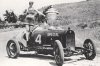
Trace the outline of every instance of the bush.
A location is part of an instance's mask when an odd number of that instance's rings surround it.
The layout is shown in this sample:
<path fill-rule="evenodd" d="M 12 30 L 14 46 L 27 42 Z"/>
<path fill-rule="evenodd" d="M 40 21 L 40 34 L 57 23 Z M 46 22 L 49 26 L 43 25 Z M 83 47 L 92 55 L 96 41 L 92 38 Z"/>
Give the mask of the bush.
<path fill-rule="evenodd" d="M 84 23 L 81 23 L 76 26 L 81 28 L 82 29 L 86 29 L 84 28 L 88 27 L 88 25 Z"/>
<path fill-rule="evenodd" d="M 91 23 L 89 27 L 89 28 L 93 28 L 100 27 L 100 23 L 98 22 L 93 22 L 95 23 Z"/>

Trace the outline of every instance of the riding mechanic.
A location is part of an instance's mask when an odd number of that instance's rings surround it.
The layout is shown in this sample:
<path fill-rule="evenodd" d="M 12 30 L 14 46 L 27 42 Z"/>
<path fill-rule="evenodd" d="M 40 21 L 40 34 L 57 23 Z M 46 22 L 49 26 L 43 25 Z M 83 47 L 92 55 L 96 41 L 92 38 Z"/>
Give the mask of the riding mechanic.
<path fill-rule="evenodd" d="M 34 17 L 38 14 L 42 14 L 41 15 L 45 16 L 45 15 L 33 7 L 34 2 L 32 1 L 30 1 L 29 4 L 28 10 L 27 8 L 24 12 L 24 13 L 26 16 L 25 20 L 26 24 L 25 27 L 26 25 L 26 32 L 25 30 L 26 38 L 27 42 L 29 39 L 29 35 L 34 29 L 38 27 L 39 26 L 34 24 L 36 24 L 35 18 L 37 17 Z"/>
<path fill-rule="evenodd" d="M 28 24 L 26 24 L 26 34 L 25 32 L 26 36 L 27 43 L 30 37 L 30 33 L 33 31 L 35 30 L 33 29 L 37 30 L 50 29 L 57 29 L 53 26 L 53 22 L 56 20 L 58 12 L 53 6 L 54 5 L 50 5 L 50 9 L 49 7 L 48 10 L 44 13 L 47 13 L 45 15 L 32 7 L 34 3 L 35 2 L 30 1 L 29 4 L 29 8 L 25 11 L 27 12 L 23 12 L 27 15 L 26 18 L 26 22 L 28 22 Z M 41 26 L 37 25 L 34 25 L 36 21 L 35 20 L 35 15 L 38 13 L 44 16 L 45 16 L 45 17 L 47 21 L 47 23 L 45 22 L 41 25 L 43 26 L 39 25 Z M 51 22 L 51 26 L 50 23 L 49 22 Z M 31 21 L 30 19 L 31 17 Z M 38 28 L 37 29 L 37 27 L 38 27 Z"/>

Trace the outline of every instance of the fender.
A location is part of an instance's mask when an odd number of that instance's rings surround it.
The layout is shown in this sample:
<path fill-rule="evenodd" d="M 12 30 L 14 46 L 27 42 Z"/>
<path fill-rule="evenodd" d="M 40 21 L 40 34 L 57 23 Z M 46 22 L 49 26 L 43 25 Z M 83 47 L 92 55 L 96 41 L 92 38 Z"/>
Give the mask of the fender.
<path fill-rule="evenodd" d="M 25 33 L 23 32 L 20 33 L 12 38 L 11 40 L 15 40 L 19 43 L 23 44 L 24 47 L 27 47 L 27 42 L 25 38 L 24 37 Z"/>

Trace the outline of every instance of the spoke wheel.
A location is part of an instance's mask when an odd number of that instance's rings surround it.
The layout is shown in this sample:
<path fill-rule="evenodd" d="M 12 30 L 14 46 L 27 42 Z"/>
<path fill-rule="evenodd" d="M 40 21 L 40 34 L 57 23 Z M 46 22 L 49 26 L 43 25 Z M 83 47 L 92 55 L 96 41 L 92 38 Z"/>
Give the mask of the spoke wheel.
<path fill-rule="evenodd" d="M 62 66 L 64 61 L 64 53 L 62 43 L 58 40 L 56 40 L 54 44 L 54 55 L 56 63 L 58 66 Z"/>
<path fill-rule="evenodd" d="M 17 58 L 19 54 L 19 47 L 18 43 L 12 40 L 13 41 L 10 41 L 8 42 L 6 47 L 7 53 L 10 59 L 11 58 Z"/>
<path fill-rule="evenodd" d="M 93 60 L 95 58 L 96 54 L 94 43 L 89 39 L 85 40 L 83 47 L 87 50 L 84 50 L 84 54 L 86 58 L 86 59 L 91 60 Z"/>

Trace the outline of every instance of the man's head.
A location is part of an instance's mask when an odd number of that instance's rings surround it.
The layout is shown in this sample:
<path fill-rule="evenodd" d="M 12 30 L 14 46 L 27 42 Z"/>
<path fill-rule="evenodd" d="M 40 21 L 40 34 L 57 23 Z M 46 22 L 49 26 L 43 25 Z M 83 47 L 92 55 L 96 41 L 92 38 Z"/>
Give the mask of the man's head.
<path fill-rule="evenodd" d="M 30 1 L 29 4 L 30 7 L 32 7 L 34 3 L 33 1 Z"/>

